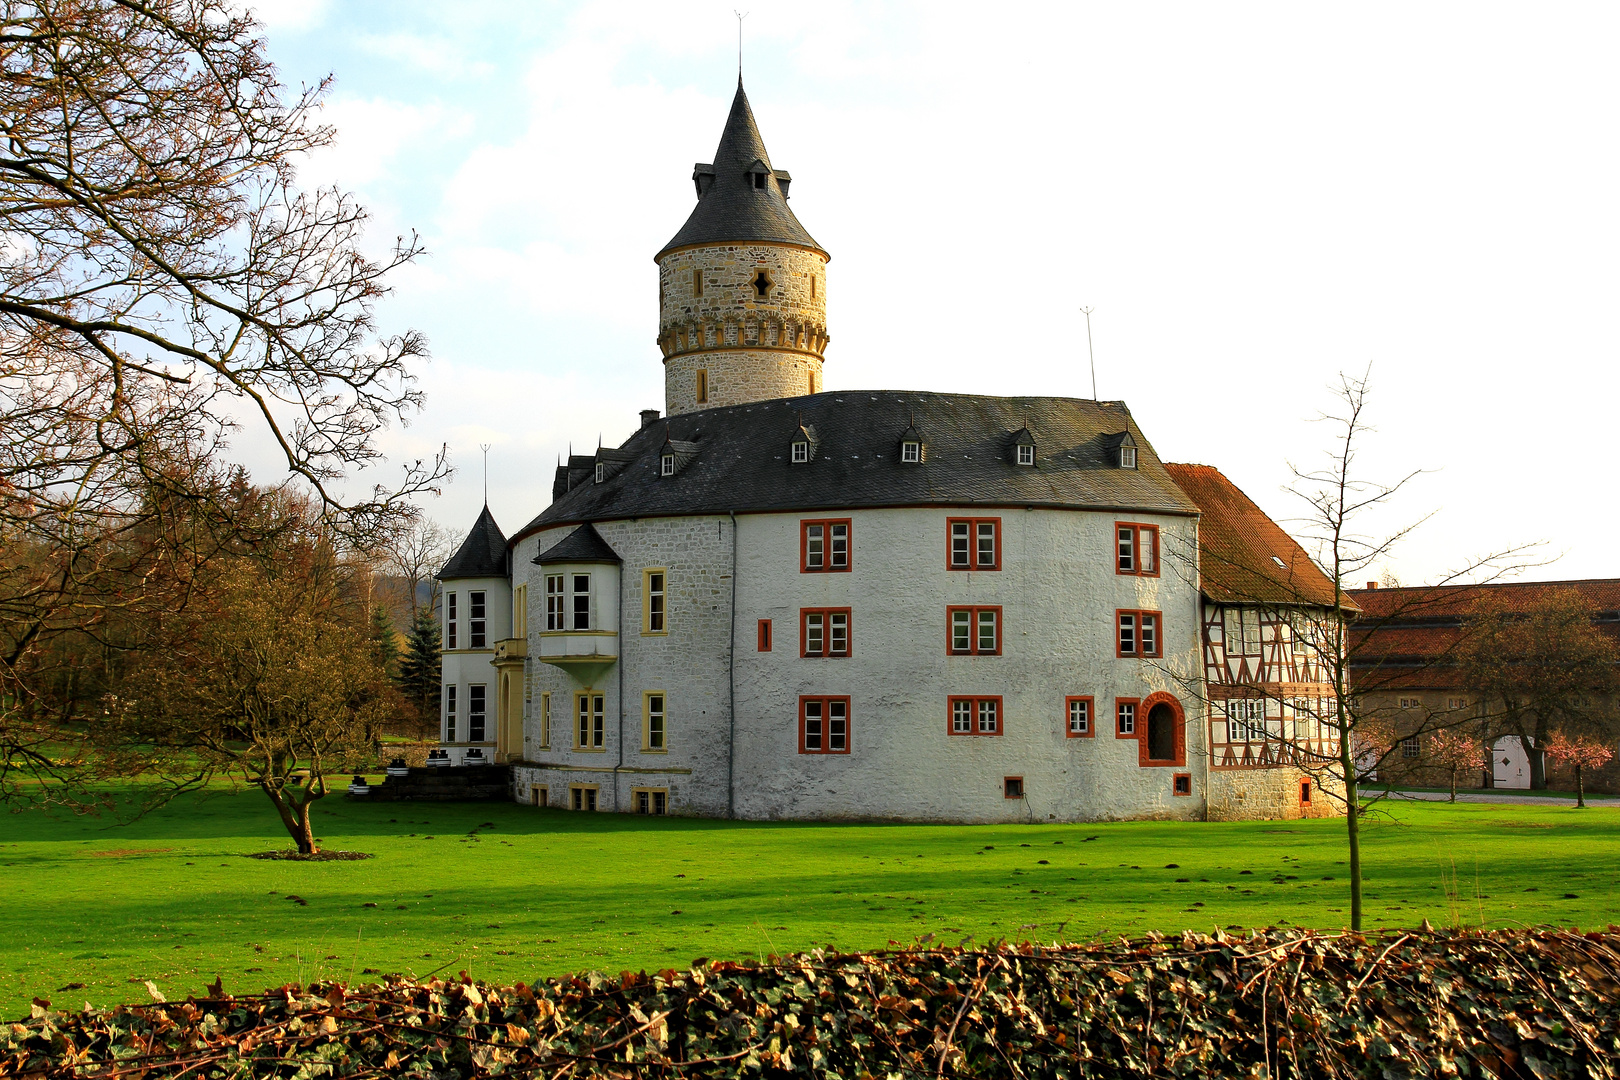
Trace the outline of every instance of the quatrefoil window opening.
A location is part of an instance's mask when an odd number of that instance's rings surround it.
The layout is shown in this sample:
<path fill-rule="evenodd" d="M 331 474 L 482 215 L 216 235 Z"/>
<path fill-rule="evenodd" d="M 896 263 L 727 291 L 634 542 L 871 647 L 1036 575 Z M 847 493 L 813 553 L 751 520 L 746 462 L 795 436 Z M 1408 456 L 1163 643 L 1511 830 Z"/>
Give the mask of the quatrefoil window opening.
<path fill-rule="evenodd" d="M 756 274 L 751 283 L 759 298 L 763 299 L 767 297 L 772 283 L 768 274 L 765 270 L 760 270 Z"/>

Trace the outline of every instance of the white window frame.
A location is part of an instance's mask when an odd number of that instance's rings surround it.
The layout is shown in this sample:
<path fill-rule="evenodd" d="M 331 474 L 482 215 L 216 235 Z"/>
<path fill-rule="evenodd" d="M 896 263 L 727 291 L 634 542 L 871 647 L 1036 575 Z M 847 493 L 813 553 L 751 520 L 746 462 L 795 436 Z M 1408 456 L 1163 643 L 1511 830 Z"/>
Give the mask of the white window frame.
<path fill-rule="evenodd" d="M 675 455 L 671 453 L 667 453 L 661 456 L 660 469 L 661 476 L 666 477 L 674 476 L 676 462 Z"/>
<path fill-rule="evenodd" d="M 445 742 L 450 743 L 456 742 L 457 714 L 457 696 L 458 686 L 453 683 L 444 686 L 445 727 Z"/>
<path fill-rule="evenodd" d="M 572 573 L 567 575 L 569 579 L 568 630 L 576 632 L 594 629 L 594 604 L 592 594 L 593 575 L 588 573 Z M 579 600 L 584 597 L 584 626 L 580 625 L 580 607 Z M 585 584 L 584 590 L 579 587 L 582 579 Z"/>
<path fill-rule="evenodd" d="M 566 582 L 566 574 L 549 574 L 545 576 L 546 586 L 546 619 L 545 630 L 550 631 L 562 631 L 567 629 L 568 620 Z"/>
<path fill-rule="evenodd" d="M 472 649 L 486 648 L 488 640 L 487 629 L 487 593 L 482 590 L 473 590 L 468 593 L 468 646 Z"/>
<path fill-rule="evenodd" d="M 488 742 L 488 703 L 489 697 L 487 684 L 468 684 L 468 742 Z M 475 735 L 475 723 L 483 730 Z"/>
<path fill-rule="evenodd" d="M 458 606 L 457 593 L 452 591 L 446 593 L 445 602 L 445 650 L 454 651 L 458 646 Z"/>
<path fill-rule="evenodd" d="M 1020 466 L 1033 466 L 1035 463 L 1035 448 L 1033 444 L 1021 444 L 1017 446 L 1017 464 Z"/>
<path fill-rule="evenodd" d="M 901 443 L 901 462 L 906 463 L 920 463 L 920 455 L 921 443 L 911 440 L 906 440 Z"/>
<path fill-rule="evenodd" d="M 1137 702 L 1116 702 L 1116 735 L 1123 737 L 1136 735 L 1136 720 Z"/>
<path fill-rule="evenodd" d="M 1119 463 L 1121 468 L 1133 469 L 1137 468 L 1137 451 L 1135 447 L 1131 446 L 1121 446 L 1119 449 Z"/>
<path fill-rule="evenodd" d="M 809 446 L 808 442 L 801 440 L 795 440 L 791 445 L 791 459 L 792 463 L 807 463 L 809 459 Z"/>
<path fill-rule="evenodd" d="M 1092 734 L 1092 701 L 1085 698 L 1076 698 L 1068 702 L 1067 731 L 1072 736 L 1083 736 Z"/>

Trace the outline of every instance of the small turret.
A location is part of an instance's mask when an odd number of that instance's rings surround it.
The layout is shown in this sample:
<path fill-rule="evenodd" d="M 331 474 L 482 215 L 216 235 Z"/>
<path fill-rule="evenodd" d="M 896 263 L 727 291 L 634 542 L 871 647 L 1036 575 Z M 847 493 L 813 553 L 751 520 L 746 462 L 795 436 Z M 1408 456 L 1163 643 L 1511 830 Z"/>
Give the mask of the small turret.
<path fill-rule="evenodd" d="M 695 165 L 692 177 L 699 202 L 686 222 L 659 254 L 661 311 L 659 341 L 666 370 L 666 410 L 671 416 L 704 408 L 818 393 L 826 343 L 825 268 L 830 258 L 799 222 L 787 204 L 791 175 L 772 166 L 740 80 L 713 163 Z"/>

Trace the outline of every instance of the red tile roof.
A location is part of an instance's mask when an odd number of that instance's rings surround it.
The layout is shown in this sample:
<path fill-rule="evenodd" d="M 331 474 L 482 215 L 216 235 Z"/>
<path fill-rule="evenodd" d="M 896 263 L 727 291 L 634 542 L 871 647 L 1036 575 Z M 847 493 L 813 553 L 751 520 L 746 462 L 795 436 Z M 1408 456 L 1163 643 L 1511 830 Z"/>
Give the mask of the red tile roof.
<path fill-rule="evenodd" d="M 1216 468 L 1204 465 L 1167 463 L 1163 466 L 1200 511 L 1200 563 L 1202 592 L 1212 601 L 1220 603 L 1273 603 L 1333 606 L 1334 586 L 1301 546 Z M 1354 604 L 1346 597 L 1346 606 L 1354 611 Z"/>
<path fill-rule="evenodd" d="M 1351 595 L 1370 618 L 1438 618 L 1453 619 L 1469 614 L 1480 600 L 1489 596 L 1511 608 L 1516 605 L 1532 606 L 1557 591 L 1574 590 L 1583 597 L 1594 612 L 1620 612 L 1620 579 L 1587 579 L 1567 581 L 1511 582 L 1476 585 L 1429 586 L 1351 590 Z"/>

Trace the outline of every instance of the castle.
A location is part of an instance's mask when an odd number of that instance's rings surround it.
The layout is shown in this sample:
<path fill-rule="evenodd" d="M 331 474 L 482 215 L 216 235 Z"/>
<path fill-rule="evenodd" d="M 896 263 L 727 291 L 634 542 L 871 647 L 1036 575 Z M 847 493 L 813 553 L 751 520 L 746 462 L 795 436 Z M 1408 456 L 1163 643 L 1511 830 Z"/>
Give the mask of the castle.
<path fill-rule="evenodd" d="M 1331 602 L 1332 587 L 1301 549 L 1214 468 L 1163 464 L 1121 401 L 823 389 L 828 256 L 789 208 L 790 174 L 772 166 L 740 80 L 713 162 L 694 167 L 697 207 L 657 256 L 666 413 L 648 409 L 624 445 L 570 458 L 556 470 L 550 506 L 508 538 L 486 507 L 443 572 L 443 763 L 508 762 L 516 800 L 576 810 L 778 819 L 1068 821 L 1113 818 L 1289 817 L 1335 813 L 1317 766 L 1336 751 L 1301 609 Z"/>

